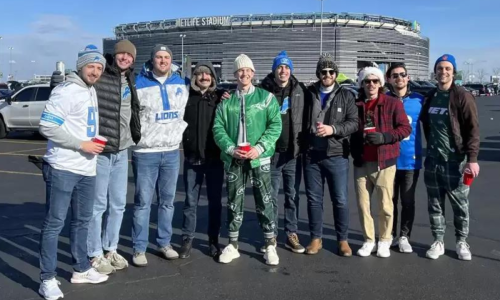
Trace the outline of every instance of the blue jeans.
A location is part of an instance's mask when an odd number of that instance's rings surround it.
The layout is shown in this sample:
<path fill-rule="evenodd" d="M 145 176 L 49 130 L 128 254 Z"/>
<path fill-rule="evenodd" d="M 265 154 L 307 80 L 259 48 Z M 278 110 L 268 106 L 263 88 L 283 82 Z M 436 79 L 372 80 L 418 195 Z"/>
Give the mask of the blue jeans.
<path fill-rule="evenodd" d="M 152 200 L 156 188 L 156 193 L 158 201 L 158 207 L 157 242 L 160 247 L 170 246 L 172 234 L 172 223 L 174 211 L 174 201 L 179 171 L 179 150 L 148 153 L 133 152 L 132 157 L 132 164 L 135 181 L 134 210 L 132 231 L 133 247 L 135 253 L 146 251 L 149 240 L 149 226 Z"/>
<path fill-rule="evenodd" d="M 324 152 L 311 151 L 305 156 L 304 163 L 304 175 L 306 191 L 310 233 L 312 238 L 321 238 L 323 227 L 323 208 L 324 184 L 326 178 L 333 207 L 335 226 L 338 241 L 346 241 L 348 237 L 349 214 L 348 201 L 348 182 L 349 160 L 341 156 L 328 157 Z"/>
<path fill-rule="evenodd" d="M 89 257 L 95 257 L 103 254 L 103 248 L 107 251 L 116 251 L 118 245 L 120 230 L 125 210 L 128 181 L 128 150 L 126 149 L 116 153 L 104 153 L 99 155 L 97 159 L 97 171 L 95 196 L 92 220 L 89 225 L 89 234 L 87 244 Z"/>
<path fill-rule="evenodd" d="M 296 233 L 298 229 L 299 203 L 299 192 L 302 175 L 302 165 L 300 157 L 296 158 L 291 154 L 287 152 L 281 153 L 277 152 L 272 159 L 271 166 L 271 173 L 272 195 L 275 218 L 275 235 L 278 236 L 279 204 L 278 198 L 282 177 L 283 179 L 283 188 L 285 196 L 284 203 L 284 227 L 287 235 Z"/>
<path fill-rule="evenodd" d="M 96 176 L 85 176 L 66 171 L 54 169 L 49 164 L 44 162 L 42 168 L 44 180 L 46 183 L 46 215 L 42 227 L 40 242 L 40 258 L 41 280 L 48 280 L 56 277 L 58 237 L 64 226 L 69 207 L 71 207 L 70 245 L 73 263 L 73 269 L 77 272 L 85 272 L 91 268 L 87 255 L 87 245 L 88 227 L 92 214 Z"/>
<path fill-rule="evenodd" d="M 184 216 L 182 230 L 184 238 L 192 239 L 196 228 L 197 214 L 197 208 L 200 196 L 201 187 L 206 177 L 206 183 L 208 206 L 208 233 L 209 239 L 215 239 L 219 237 L 221 222 L 222 201 L 221 203 L 224 175 L 224 164 L 219 160 L 209 162 L 199 165 L 194 165 L 185 159 L 183 176 L 186 195 L 183 212 Z"/>

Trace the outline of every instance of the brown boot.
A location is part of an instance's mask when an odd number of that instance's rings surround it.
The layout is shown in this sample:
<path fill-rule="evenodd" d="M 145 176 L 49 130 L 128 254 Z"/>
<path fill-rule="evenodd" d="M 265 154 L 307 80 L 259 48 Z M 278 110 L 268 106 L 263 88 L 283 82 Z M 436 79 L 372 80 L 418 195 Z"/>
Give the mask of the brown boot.
<path fill-rule="evenodd" d="M 318 253 L 321 248 L 322 250 L 322 239 L 320 238 L 313 238 L 310 243 L 307 247 L 306 250 L 306 254 L 313 255 Z"/>
<path fill-rule="evenodd" d="M 348 257 L 352 256 L 352 251 L 347 241 L 340 241 L 338 244 L 338 254 L 341 256 Z"/>

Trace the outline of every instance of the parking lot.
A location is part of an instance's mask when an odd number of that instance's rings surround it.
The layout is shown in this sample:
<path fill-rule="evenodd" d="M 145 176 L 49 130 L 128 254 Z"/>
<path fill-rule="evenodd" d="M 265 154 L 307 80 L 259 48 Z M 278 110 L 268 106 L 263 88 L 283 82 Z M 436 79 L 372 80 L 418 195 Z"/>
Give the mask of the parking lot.
<path fill-rule="evenodd" d="M 181 299 L 435 299 L 500 299 L 500 191 L 500 96 L 478 98 L 481 130 L 480 177 L 474 182 L 470 196 L 471 221 L 469 241 L 473 255 L 471 262 L 458 261 L 455 252 L 455 242 L 451 208 L 448 204 L 448 227 L 445 243 L 447 251 L 443 257 L 434 261 L 425 258 L 425 252 L 432 241 L 429 226 L 425 188 L 421 177 L 417 191 L 417 210 L 412 241 L 415 251 L 411 254 L 402 254 L 393 250 L 389 259 L 383 259 L 373 256 L 364 259 L 357 256 L 346 258 L 337 256 L 331 203 L 325 199 L 324 249 L 316 256 L 294 254 L 285 249 L 282 231 L 279 247 L 280 265 L 276 267 L 267 266 L 258 250 L 263 241 L 254 210 L 251 189 L 247 189 L 245 220 L 240 236 L 241 258 L 228 265 L 220 265 L 207 255 L 208 246 L 206 241 L 207 203 L 203 196 L 200 202 L 198 226 L 192 256 L 184 260 L 166 261 L 159 256 L 155 245 L 156 215 L 153 211 L 150 228 L 149 266 L 145 268 L 131 267 L 112 275 L 109 281 L 100 285 L 73 285 L 68 282 L 72 271 L 67 225 L 59 241 L 58 273 L 66 299 Z M 38 252 L 40 229 L 44 214 L 45 190 L 40 170 L 28 160 L 28 155 L 43 155 L 46 141 L 37 134 L 16 133 L 0 141 L 0 300 L 38 299 L 39 273 Z M 130 169 L 127 210 L 122 228 L 119 251 L 130 261 L 132 256 L 131 229 L 133 194 L 134 190 L 133 175 Z M 349 192 L 350 212 L 350 241 L 354 252 L 362 245 L 362 237 L 351 175 Z M 175 206 L 174 232 L 173 245 L 179 247 L 184 191 L 181 175 L 179 182 Z M 309 241 L 305 192 L 302 186 L 299 227 L 299 237 L 305 246 Z M 227 243 L 227 232 L 223 229 L 221 243 Z M 283 196 L 281 192 L 280 209 L 282 214 Z M 283 226 L 280 214 L 280 231 Z M 373 211 L 378 211 L 374 204 Z"/>

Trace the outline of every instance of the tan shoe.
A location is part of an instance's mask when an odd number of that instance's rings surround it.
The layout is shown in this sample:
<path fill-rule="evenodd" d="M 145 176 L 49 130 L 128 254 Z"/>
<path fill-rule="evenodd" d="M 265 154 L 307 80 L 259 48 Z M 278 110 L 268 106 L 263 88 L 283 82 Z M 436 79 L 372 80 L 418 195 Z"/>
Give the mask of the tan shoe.
<path fill-rule="evenodd" d="M 320 238 L 313 238 L 308 246 L 307 246 L 306 250 L 306 254 L 313 255 L 318 253 L 322 248 L 322 239 Z"/>
<path fill-rule="evenodd" d="M 338 254 L 341 256 L 348 257 L 352 256 L 352 251 L 347 241 L 340 241 L 338 244 Z"/>

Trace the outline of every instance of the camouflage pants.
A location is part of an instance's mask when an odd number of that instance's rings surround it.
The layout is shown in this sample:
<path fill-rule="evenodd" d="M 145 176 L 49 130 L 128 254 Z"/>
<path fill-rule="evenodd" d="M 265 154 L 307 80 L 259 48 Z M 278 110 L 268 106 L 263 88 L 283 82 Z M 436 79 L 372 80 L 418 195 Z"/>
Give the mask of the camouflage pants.
<path fill-rule="evenodd" d="M 232 242 L 238 239 L 239 230 L 243 221 L 245 192 L 246 184 L 249 177 L 251 182 L 255 201 L 256 213 L 265 238 L 273 238 L 275 226 L 273 208 L 270 166 L 269 163 L 256 168 L 251 168 L 249 161 L 234 160 L 226 173 L 227 177 L 228 203 L 228 225 L 229 237 Z"/>
<path fill-rule="evenodd" d="M 468 197 L 470 188 L 463 184 L 463 175 L 462 170 L 466 162 L 447 162 L 442 160 L 426 157 L 425 164 L 424 181 L 427 188 L 428 198 L 428 209 L 432 233 L 435 240 L 443 241 L 446 227 L 445 212 L 445 197 L 448 196 L 454 215 L 454 221 L 455 233 L 457 241 L 465 241 L 469 233 L 469 202 Z"/>

